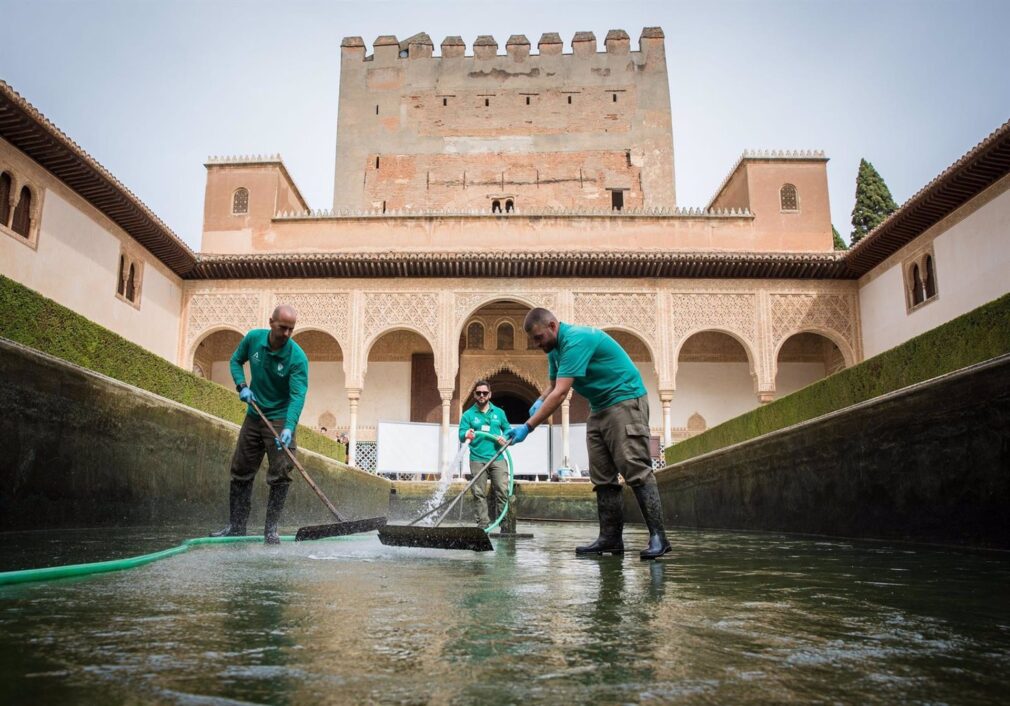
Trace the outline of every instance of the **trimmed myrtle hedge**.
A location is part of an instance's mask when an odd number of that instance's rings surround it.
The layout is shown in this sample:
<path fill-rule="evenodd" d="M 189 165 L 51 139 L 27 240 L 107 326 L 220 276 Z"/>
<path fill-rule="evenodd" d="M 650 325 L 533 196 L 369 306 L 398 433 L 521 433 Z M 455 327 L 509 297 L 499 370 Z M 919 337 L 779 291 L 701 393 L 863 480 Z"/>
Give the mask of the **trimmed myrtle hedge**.
<path fill-rule="evenodd" d="M 3 313 L 0 329 L 1 336 L 48 354 L 215 416 L 238 424 L 242 423 L 246 409 L 233 390 L 197 376 L 173 364 L 61 305 L 0 274 L 0 309 Z M 345 458 L 344 446 L 299 424 L 297 439 L 300 447 L 320 453 L 343 462 Z"/>
<path fill-rule="evenodd" d="M 995 357 L 1010 352 L 1010 295 L 1006 295 L 850 368 L 845 369 L 778 400 L 732 419 L 665 449 L 666 464 L 672 464 L 760 436 Z"/>

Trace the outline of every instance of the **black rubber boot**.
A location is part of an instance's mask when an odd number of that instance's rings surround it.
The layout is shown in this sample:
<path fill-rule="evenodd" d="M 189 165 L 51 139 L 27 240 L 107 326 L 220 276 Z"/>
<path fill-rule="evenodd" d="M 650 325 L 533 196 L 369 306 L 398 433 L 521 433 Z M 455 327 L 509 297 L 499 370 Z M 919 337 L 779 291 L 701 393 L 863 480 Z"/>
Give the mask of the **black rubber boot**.
<path fill-rule="evenodd" d="M 211 533 L 210 537 L 246 536 L 246 527 L 251 505 L 252 481 L 240 481 L 232 480 L 229 493 L 230 519 L 229 524 L 222 529 Z"/>
<path fill-rule="evenodd" d="M 289 483 L 281 484 L 270 486 L 270 490 L 267 504 L 264 534 L 264 539 L 266 544 L 280 544 L 280 539 L 278 533 L 278 524 L 290 485 Z"/>
<path fill-rule="evenodd" d="M 576 555 L 612 553 L 610 554 L 623 554 L 624 548 L 622 535 L 624 522 L 623 513 L 623 494 L 621 486 L 602 486 L 596 487 L 596 496 L 600 530 L 598 538 L 590 544 L 576 547 Z"/>
<path fill-rule="evenodd" d="M 671 546 L 665 534 L 662 503 L 657 484 L 653 477 L 644 484 L 633 488 L 633 490 L 650 534 L 648 545 L 646 549 L 640 552 L 640 560 L 652 560 L 658 558 L 671 550 Z"/>

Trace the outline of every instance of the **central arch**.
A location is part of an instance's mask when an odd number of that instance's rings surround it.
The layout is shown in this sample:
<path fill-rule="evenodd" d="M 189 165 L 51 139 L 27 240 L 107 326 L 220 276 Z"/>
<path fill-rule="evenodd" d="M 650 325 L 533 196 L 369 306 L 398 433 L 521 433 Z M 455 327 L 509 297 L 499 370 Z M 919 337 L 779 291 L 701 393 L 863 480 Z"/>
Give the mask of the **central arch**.
<path fill-rule="evenodd" d="M 490 377 L 487 381 L 491 387 L 493 403 L 504 411 L 509 422 L 513 424 L 521 424 L 527 420 L 529 407 L 540 396 L 540 391 L 528 382 L 506 368 Z"/>

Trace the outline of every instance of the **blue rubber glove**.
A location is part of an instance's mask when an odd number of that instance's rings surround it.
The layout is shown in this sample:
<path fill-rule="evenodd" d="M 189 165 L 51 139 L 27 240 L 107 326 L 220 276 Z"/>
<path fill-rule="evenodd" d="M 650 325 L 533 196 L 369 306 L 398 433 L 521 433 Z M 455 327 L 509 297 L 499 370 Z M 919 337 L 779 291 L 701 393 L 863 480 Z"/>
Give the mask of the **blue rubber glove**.
<path fill-rule="evenodd" d="M 529 409 L 529 417 L 533 417 L 536 413 L 538 409 L 543 405 L 543 399 L 537 399 L 532 405 Z"/>
<path fill-rule="evenodd" d="M 506 439 L 512 444 L 522 443 L 527 437 L 531 431 L 528 425 L 524 423 L 525 424 L 513 426 L 505 435 Z"/>
<path fill-rule="evenodd" d="M 239 392 L 240 399 L 244 402 L 248 404 L 248 403 L 257 401 L 255 397 L 253 392 L 250 387 L 247 386 L 242 388 Z"/>
<path fill-rule="evenodd" d="M 280 449 L 289 447 L 292 439 L 292 431 L 288 428 L 284 428 L 281 433 L 279 438 L 276 441 L 277 447 L 280 451 Z"/>

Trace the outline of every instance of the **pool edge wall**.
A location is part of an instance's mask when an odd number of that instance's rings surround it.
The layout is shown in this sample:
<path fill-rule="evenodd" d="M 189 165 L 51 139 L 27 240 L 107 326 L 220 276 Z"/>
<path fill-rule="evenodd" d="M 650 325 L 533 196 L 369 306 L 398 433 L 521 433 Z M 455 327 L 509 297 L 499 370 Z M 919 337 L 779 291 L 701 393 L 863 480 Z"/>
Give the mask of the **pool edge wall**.
<path fill-rule="evenodd" d="M 725 449 L 681 462 L 657 472 L 668 526 L 798 533 L 1010 549 L 1010 355 L 1005 355 Z"/>
<path fill-rule="evenodd" d="M 6 432 L 3 452 L 0 456 L 0 531 L 76 527 L 206 523 L 209 530 L 227 522 L 229 470 L 239 426 L 20 345 L 0 340 L 0 423 Z M 390 482 L 310 451 L 298 450 L 298 458 L 313 479 L 348 519 L 387 515 Z M 336 521 L 294 468 L 292 486 L 281 523 L 283 528 Z M 267 492 L 265 466 L 257 473 L 249 532 L 261 529 Z"/>

